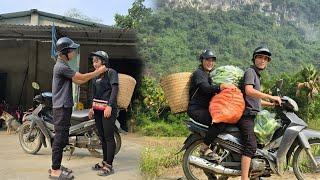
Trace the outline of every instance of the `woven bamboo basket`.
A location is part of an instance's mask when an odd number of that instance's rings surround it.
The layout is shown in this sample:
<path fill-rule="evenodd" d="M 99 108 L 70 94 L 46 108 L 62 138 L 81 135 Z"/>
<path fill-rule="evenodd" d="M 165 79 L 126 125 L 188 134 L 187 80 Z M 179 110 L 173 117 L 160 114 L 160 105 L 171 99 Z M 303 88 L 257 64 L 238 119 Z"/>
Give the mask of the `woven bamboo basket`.
<path fill-rule="evenodd" d="M 189 94 L 190 80 L 192 73 L 188 72 L 183 72 L 181 73 L 177 73 L 169 75 L 161 79 L 160 84 L 162 88 L 164 91 L 165 96 L 167 99 L 172 112 L 176 113 L 188 111 L 187 110 L 189 99 Z"/>
<path fill-rule="evenodd" d="M 119 89 L 117 99 L 117 104 L 119 108 L 122 108 L 127 109 L 127 108 L 129 105 L 133 94 L 136 83 L 136 80 L 132 77 L 128 75 L 124 74 L 118 73 L 119 83 Z"/>

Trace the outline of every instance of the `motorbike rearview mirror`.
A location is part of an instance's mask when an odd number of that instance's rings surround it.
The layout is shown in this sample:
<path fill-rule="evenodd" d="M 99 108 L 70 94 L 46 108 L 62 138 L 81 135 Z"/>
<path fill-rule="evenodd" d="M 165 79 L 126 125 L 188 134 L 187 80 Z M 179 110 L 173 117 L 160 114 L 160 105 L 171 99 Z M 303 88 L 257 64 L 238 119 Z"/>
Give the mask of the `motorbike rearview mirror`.
<path fill-rule="evenodd" d="M 280 89 L 282 88 L 283 84 L 283 79 L 281 79 L 276 82 L 276 87 Z"/>
<path fill-rule="evenodd" d="M 283 84 L 283 79 L 279 79 L 276 83 L 276 88 L 278 96 L 281 96 L 280 89 L 282 88 Z"/>
<path fill-rule="evenodd" d="M 39 84 L 36 82 L 32 82 L 32 87 L 37 90 L 41 89 L 40 88 Z"/>

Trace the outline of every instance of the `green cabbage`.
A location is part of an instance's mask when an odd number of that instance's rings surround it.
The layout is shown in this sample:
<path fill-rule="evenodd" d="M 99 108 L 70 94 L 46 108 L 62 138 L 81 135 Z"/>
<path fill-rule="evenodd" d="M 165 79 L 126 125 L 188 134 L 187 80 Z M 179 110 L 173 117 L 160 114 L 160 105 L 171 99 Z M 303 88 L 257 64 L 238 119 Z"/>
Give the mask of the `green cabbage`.
<path fill-rule="evenodd" d="M 254 126 L 254 131 L 257 138 L 258 143 L 262 144 L 266 144 L 270 142 L 275 131 L 280 127 L 280 123 L 275 119 L 275 114 L 270 112 L 266 110 L 262 110 L 262 111 L 258 113 L 255 119 Z"/>
<path fill-rule="evenodd" d="M 219 85 L 222 83 L 233 84 L 239 87 L 242 85 L 240 84 L 242 80 L 244 75 L 244 71 L 238 67 L 230 65 L 226 65 L 228 66 L 221 66 L 213 70 L 210 74 L 210 76 L 214 85 Z"/>

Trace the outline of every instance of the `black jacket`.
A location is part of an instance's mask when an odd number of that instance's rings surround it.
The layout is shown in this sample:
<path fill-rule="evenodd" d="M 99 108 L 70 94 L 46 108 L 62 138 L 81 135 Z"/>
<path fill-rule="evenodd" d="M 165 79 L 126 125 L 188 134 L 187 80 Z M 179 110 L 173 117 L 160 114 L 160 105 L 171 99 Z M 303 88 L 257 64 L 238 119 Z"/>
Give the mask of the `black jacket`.
<path fill-rule="evenodd" d="M 103 74 L 101 78 L 94 78 L 92 81 L 92 90 L 93 95 L 91 98 L 91 103 L 93 98 L 96 99 L 108 101 L 108 105 L 115 107 L 117 106 L 117 97 L 119 88 L 118 87 L 119 82 L 118 77 L 118 73 L 114 70 L 110 68 L 109 68 L 107 72 Z"/>
<path fill-rule="evenodd" d="M 199 68 L 192 74 L 190 87 L 189 92 L 189 103 L 188 108 L 189 110 L 207 108 L 208 110 L 210 99 L 211 101 L 212 96 L 220 92 L 220 87 L 216 85 L 212 85 L 212 81 L 208 73 L 207 73 L 201 68 Z"/>

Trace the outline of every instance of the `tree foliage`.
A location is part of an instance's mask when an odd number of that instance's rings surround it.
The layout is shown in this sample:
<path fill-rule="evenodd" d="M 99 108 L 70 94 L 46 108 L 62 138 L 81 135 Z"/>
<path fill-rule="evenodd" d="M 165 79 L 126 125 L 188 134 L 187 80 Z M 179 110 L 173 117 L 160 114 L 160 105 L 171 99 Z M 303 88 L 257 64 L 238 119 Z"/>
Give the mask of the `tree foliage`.
<path fill-rule="evenodd" d="M 90 17 L 84 14 L 79 10 L 75 8 L 73 8 L 68 10 L 64 13 L 64 17 L 65 16 L 77 19 L 93 22 L 100 23 L 102 22 L 102 19 L 94 17 Z"/>
<path fill-rule="evenodd" d="M 159 8 L 141 22 L 141 26 L 136 29 L 140 40 L 139 45 L 139 54 L 146 60 L 147 64 L 158 78 L 165 74 L 181 71 L 193 71 L 198 62 L 196 60 L 202 49 L 209 48 L 213 49 L 217 55 L 217 65 L 225 65 L 230 64 L 239 66 L 243 68 L 247 67 L 251 62 L 252 50 L 259 45 L 263 44 L 268 46 L 273 53 L 273 61 L 269 64 L 268 72 L 271 76 L 279 73 L 294 71 L 298 67 L 305 63 L 310 63 L 319 66 L 319 60 L 320 40 L 309 41 L 305 38 L 303 33 L 295 25 L 290 23 L 281 25 L 277 24 L 273 16 L 266 16 L 262 13 L 242 10 L 220 11 L 201 12 L 191 8 L 176 9 L 164 8 Z"/>
<path fill-rule="evenodd" d="M 267 45 L 272 52 L 272 60 L 263 76 L 262 84 L 265 92 L 272 92 L 276 79 L 283 78 L 285 83 L 282 93 L 295 99 L 300 107 L 299 116 L 315 127 L 320 120 L 320 95 L 317 91 L 319 86 L 318 80 L 320 64 L 320 39 L 316 31 L 306 31 L 297 26 L 297 22 L 285 21 L 279 24 L 277 16 L 267 15 L 260 11 L 257 4 L 245 6 L 236 10 L 224 11 L 220 10 L 210 11 L 198 11 L 193 8 L 169 8 L 161 6 L 151 12 L 141 13 L 146 8 L 142 5 L 143 0 L 136 0 L 128 15 L 124 16 L 117 15 L 117 27 L 132 28 L 136 30 L 139 41 L 138 48 L 140 56 L 146 61 L 147 72 L 154 77 L 145 77 L 139 91 L 139 101 L 134 102 L 132 114 L 137 121 L 141 131 L 148 135 L 153 134 L 171 135 L 176 126 L 181 127 L 183 134 L 188 133 L 181 122 L 188 118 L 186 114 L 174 115 L 170 111 L 158 83 L 159 78 L 166 74 L 185 71 L 194 71 L 199 64 L 197 60 L 201 51 L 208 48 L 213 49 L 217 55 L 217 66 L 226 65 L 234 65 L 244 69 L 251 64 L 252 53 L 253 49 L 260 45 Z M 288 0 L 284 1 L 272 0 L 272 8 L 290 10 L 296 14 L 301 16 L 316 29 L 320 27 L 319 12 L 320 7 L 316 0 Z M 307 38 L 311 33 L 315 34 L 313 39 Z M 135 16 L 135 12 L 140 12 L 141 16 Z M 313 64 L 307 66 L 304 64 Z"/>
<path fill-rule="evenodd" d="M 132 5 L 132 6 L 128 11 L 128 15 L 124 15 L 116 14 L 115 17 L 116 26 L 122 28 L 124 28 L 133 29 L 138 27 L 140 23 L 143 19 L 151 14 L 151 8 L 148 8 L 143 5 L 144 0 L 136 0 Z"/>

